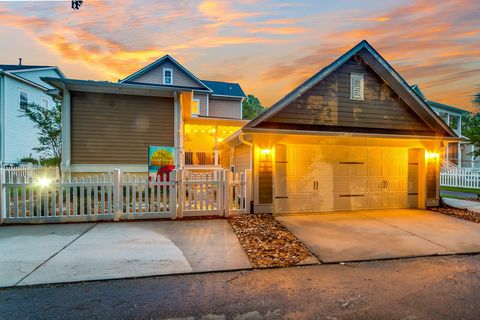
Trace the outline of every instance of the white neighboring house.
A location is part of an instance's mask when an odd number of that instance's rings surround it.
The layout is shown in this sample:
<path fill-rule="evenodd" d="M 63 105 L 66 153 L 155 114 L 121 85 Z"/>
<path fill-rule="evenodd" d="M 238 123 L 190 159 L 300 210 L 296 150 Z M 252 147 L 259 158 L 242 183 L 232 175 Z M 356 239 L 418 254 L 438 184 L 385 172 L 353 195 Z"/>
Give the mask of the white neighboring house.
<path fill-rule="evenodd" d="M 463 115 L 470 113 L 468 111 L 427 99 L 417 85 L 413 85 L 412 89 L 429 104 L 429 105 L 450 128 L 461 137 L 465 139 L 465 141 L 459 142 L 451 142 L 446 145 L 444 156 L 445 161 L 444 166 L 450 166 L 472 170 L 476 171 L 480 170 L 480 158 L 474 159 L 471 154 L 474 150 L 474 145 L 468 142 L 468 138 L 462 135 L 462 123 L 461 119 Z"/>
<path fill-rule="evenodd" d="M 30 119 L 26 117 L 22 117 L 25 108 L 28 103 L 35 103 L 48 108 L 53 107 L 56 103 L 48 93 L 53 87 L 40 79 L 43 77 L 49 77 L 66 78 L 58 67 L 53 66 L 13 65 L 0 65 L 0 166 L 17 163 L 20 158 L 30 156 L 37 158 L 39 155 L 32 149 L 38 145 L 38 140 L 37 133 Z"/>

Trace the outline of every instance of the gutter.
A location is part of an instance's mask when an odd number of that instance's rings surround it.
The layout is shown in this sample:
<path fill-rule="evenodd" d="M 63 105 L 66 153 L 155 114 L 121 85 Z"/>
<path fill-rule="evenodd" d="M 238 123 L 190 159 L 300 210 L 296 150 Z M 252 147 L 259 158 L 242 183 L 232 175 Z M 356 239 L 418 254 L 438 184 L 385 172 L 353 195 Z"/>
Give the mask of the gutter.
<path fill-rule="evenodd" d="M 238 137 L 240 142 L 243 144 L 248 145 L 250 148 L 250 169 L 252 172 L 252 165 L 254 160 L 253 157 L 253 143 L 245 140 L 243 136 L 246 134 L 242 132 L 243 133 L 240 133 Z"/>

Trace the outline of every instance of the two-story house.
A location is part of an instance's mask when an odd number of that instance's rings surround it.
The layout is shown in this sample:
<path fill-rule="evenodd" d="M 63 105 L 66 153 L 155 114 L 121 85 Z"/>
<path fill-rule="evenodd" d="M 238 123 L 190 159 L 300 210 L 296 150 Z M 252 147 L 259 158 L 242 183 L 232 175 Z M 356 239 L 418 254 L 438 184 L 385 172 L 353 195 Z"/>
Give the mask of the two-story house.
<path fill-rule="evenodd" d="M 447 166 L 456 166 L 462 168 L 475 170 L 476 169 L 480 169 L 480 159 L 476 159 L 470 154 L 474 151 L 474 146 L 468 142 L 468 139 L 462 135 L 462 116 L 469 113 L 468 111 L 427 99 L 421 90 L 418 85 L 413 85 L 412 88 L 421 98 L 425 100 L 428 104 L 447 125 L 454 130 L 456 134 L 465 139 L 465 141 L 457 142 L 451 142 L 447 144 L 443 156 L 445 160 L 444 165 Z"/>
<path fill-rule="evenodd" d="M 32 149 L 38 145 L 37 133 L 31 120 L 23 116 L 25 110 L 30 103 L 35 103 L 45 108 L 49 108 L 55 105 L 54 99 L 48 94 L 48 90 L 53 89 L 51 85 L 43 81 L 41 77 L 64 78 L 63 74 L 58 67 L 50 66 L 44 66 L 22 65 L 20 60 L 19 64 L 15 65 L 0 64 L 0 162 L 1 166 L 17 163 L 21 158 L 31 156 L 37 158 L 40 156 Z"/>
<path fill-rule="evenodd" d="M 166 55 L 122 80 L 117 83 L 68 79 L 48 78 L 43 79 L 58 89 L 58 97 L 63 100 L 63 171 L 78 175 L 109 171 L 117 167 L 124 172 L 146 173 L 148 169 L 148 146 L 174 147 L 176 151 L 176 167 L 220 167 L 221 160 L 215 146 L 224 139 L 240 129 L 247 121 L 242 120 L 242 101 L 245 95 L 239 84 L 235 83 L 201 80 L 170 56 Z"/>

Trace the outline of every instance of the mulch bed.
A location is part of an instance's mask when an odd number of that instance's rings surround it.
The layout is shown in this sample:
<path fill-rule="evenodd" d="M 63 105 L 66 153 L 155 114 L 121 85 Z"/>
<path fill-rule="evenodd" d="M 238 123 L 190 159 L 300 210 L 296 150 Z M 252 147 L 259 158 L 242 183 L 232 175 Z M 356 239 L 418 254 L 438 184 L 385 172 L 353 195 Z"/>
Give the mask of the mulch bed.
<path fill-rule="evenodd" d="M 289 231 L 269 214 L 245 214 L 234 216 L 229 220 L 236 234 L 250 261 L 255 268 L 282 267 L 293 266 L 306 259 L 312 256 L 309 250 Z"/>
<path fill-rule="evenodd" d="M 460 209 L 449 207 L 433 207 L 428 209 L 430 209 L 430 210 L 444 214 L 455 217 L 461 219 L 474 222 L 476 223 L 480 223 L 480 214 L 475 212 L 470 211 L 466 209 Z"/>

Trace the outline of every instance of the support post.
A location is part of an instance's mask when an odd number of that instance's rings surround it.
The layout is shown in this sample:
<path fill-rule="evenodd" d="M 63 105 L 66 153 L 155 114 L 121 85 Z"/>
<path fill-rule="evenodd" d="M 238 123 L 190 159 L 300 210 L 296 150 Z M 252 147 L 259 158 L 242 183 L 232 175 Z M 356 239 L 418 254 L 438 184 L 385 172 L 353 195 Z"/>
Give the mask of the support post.
<path fill-rule="evenodd" d="M 250 203 L 252 198 L 251 196 L 252 190 L 252 186 L 251 171 L 252 170 L 249 169 L 245 170 L 245 212 L 247 213 L 251 213 L 250 210 L 251 206 Z"/>
<path fill-rule="evenodd" d="M 121 182 L 121 173 L 120 169 L 116 168 L 113 171 L 113 191 L 114 213 L 114 221 L 119 221 L 122 214 L 123 208 L 123 188 Z"/>
<path fill-rule="evenodd" d="M 178 170 L 176 175 L 177 195 L 176 199 L 177 203 L 177 211 L 176 216 L 179 218 L 183 218 L 184 198 L 184 190 L 183 186 L 184 176 L 184 171 L 185 170 L 182 169 Z"/>
<path fill-rule="evenodd" d="M 229 170 L 225 170 L 224 183 L 224 206 L 225 210 L 224 213 L 225 217 L 229 217 L 230 215 L 230 210 L 232 198 L 232 195 L 230 183 L 233 177 L 232 178 L 233 173 Z"/>
<path fill-rule="evenodd" d="M 177 218 L 177 191 L 178 191 L 177 187 L 179 184 L 177 177 L 178 175 L 177 170 L 172 170 L 169 175 L 169 204 L 171 216 L 172 221 L 173 220 Z"/>
<path fill-rule="evenodd" d="M 5 170 L 4 168 L 0 168 L 0 225 L 4 223 L 3 222 L 6 217 L 6 200 L 5 195 L 6 197 L 5 186 Z"/>

